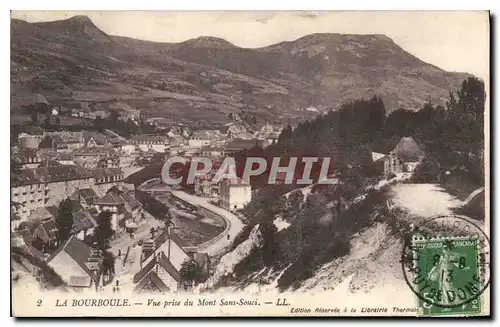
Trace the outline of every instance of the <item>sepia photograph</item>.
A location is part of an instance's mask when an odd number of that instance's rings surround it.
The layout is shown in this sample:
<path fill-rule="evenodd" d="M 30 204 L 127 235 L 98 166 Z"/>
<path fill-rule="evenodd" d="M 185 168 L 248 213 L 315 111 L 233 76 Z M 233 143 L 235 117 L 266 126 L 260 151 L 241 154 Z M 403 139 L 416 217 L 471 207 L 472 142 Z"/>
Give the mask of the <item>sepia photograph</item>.
<path fill-rule="evenodd" d="M 10 238 L 11 316 L 18 317 L 471 317 L 490 316 L 490 12 L 480 11 L 10 11 Z"/>

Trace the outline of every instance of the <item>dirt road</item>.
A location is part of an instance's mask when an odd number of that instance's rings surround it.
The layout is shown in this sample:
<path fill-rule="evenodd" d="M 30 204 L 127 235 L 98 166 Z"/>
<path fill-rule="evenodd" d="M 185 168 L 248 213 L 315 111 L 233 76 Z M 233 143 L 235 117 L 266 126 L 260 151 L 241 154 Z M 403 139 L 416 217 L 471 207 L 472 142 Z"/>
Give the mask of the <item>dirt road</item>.
<path fill-rule="evenodd" d="M 236 215 L 228 211 L 209 203 L 207 198 L 189 194 L 183 191 L 172 191 L 172 194 L 194 205 L 200 206 L 221 216 L 226 221 L 227 227 L 221 234 L 212 240 L 198 246 L 198 251 L 207 253 L 211 256 L 215 255 L 232 243 L 234 239 L 242 229 L 244 225 Z"/>

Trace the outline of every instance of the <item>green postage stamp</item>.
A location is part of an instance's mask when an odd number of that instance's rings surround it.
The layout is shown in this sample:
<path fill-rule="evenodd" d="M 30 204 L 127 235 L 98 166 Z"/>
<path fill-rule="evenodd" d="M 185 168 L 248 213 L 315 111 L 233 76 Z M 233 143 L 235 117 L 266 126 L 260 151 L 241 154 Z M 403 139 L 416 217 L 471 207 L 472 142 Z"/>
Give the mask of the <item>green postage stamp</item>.
<path fill-rule="evenodd" d="M 468 237 L 426 239 L 417 237 L 413 242 L 416 261 L 415 274 L 413 281 L 419 293 L 424 299 L 418 297 L 419 305 L 423 310 L 423 315 L 473 314 L 481 313 L 481 304 L 477 297 L 481 287 L 479 277 L 478 261 L 477 240 L 472 240 Z"/>
<path fill-rule="evenodd" d="M 471 316 L 481 314 L 488 300 L 488 296 L 484 293 L 488 288 L 490 281 L 489 273 L 490 269 L 490 241 L 478 223 L 462 216 L 456 215 L 442 215 L 424 221 L 418 226 L 414 226 L 414 230 L 409 237 L 403 251 L 402 263 L 405 279 L 408 285 L 417 297 L 417 304 L 423 316 Z"/>

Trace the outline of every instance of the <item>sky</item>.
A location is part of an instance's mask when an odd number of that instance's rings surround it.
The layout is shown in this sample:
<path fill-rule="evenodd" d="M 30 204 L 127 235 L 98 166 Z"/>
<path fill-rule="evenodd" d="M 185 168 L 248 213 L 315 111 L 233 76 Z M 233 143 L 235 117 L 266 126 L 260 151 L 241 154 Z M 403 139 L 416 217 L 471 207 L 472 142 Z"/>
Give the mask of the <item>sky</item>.
<path fill-rule="evenodd" d="M 222 38 L 238 46 L 252 48 L 265 46 L 283 41 L 291 41 L 308 34 L 317 33 L 377 34 L 385 34 L 394 40 L 398 45 L 418 58 L 448 71 L 465 72 L 473 74 L 485 80 L 489 78 L 489 24 L 487 12 L 457 11 L 380 11 L 376 12 L 356 11 L 187 11 L 180 12 L 165 11 L 12 11 L 11 17 L 33 22 L 58 20 L 69 18 L 76 15 L 87 15 L 96 26 L 108 34 L 161 42 L 180 42 L 200 36 L 212 36 Z"/>

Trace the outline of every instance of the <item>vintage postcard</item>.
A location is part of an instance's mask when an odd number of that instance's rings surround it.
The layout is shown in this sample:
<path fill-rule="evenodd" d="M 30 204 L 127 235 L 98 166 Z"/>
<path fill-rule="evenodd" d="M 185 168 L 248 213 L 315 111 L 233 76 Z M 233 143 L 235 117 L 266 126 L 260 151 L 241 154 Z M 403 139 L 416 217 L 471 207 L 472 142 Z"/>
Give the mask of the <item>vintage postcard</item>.
<path fill-rule="evenodd" d="M 490 315 L 490 149 L 489 12 L 473 11 L 450 12 L 220 11 L 11 11 L 11 164 L 11 314 L 16 317 L 214 317 L 395 317 L 473 317 Z"/>

